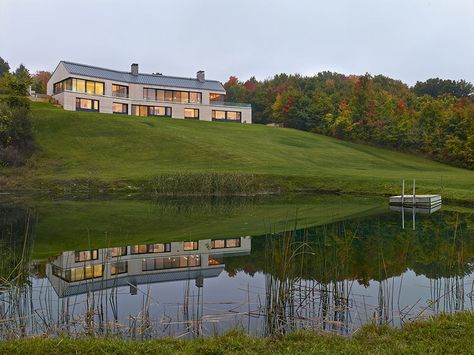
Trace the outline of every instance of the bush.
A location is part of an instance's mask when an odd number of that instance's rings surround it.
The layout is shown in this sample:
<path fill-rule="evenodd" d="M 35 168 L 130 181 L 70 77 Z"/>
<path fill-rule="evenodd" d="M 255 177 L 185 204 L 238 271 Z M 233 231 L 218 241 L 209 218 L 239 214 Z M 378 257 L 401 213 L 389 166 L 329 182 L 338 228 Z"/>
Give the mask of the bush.
<path fill-rule="evenodd" d="M 36 145 L 34 140 L 32 128 L 29 116 L 30 112 L 30 104 L 28 99 L 24 97 L 13 96 L 9 96 L 0 102 L 0 165 L 7 166 L 16 166 L 23 165 L 33 153 L 36 149 Z"/>

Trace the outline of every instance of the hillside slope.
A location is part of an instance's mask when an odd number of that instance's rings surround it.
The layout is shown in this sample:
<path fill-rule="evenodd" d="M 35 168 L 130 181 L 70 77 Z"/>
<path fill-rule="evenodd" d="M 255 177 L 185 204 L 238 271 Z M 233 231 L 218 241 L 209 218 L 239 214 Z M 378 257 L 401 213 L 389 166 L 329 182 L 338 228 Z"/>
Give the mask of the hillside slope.
<path fill-rule="evenodd" d="M 22 173 L 31 184 L 44 183 L 63 183 L 74 179 L 95 180 L 108 185 L 120 181 L 129 183 L 149 181 L 159 175 L 223 173 L 252 174 L 259 176 L 271 189 L 316 189 L 383 194 L 399 192 L 401 178 L 411 179 L 416 178 L 419 192 L 443 193 L 443 197 L 461 200 L 474 200 L 474 172 L 455 168 L 418 157 L 363 145 L 350 143 L 319 135 L 290 129 L 284 129 L 255 125 L 156 118 L 147 118 L 93 113 L 65 111 L 46 103 L 32 103 L 33 124 L 41 150 L 33 160 L 28 173 L 9 170 L 5 172 L 11 177 Z"/>

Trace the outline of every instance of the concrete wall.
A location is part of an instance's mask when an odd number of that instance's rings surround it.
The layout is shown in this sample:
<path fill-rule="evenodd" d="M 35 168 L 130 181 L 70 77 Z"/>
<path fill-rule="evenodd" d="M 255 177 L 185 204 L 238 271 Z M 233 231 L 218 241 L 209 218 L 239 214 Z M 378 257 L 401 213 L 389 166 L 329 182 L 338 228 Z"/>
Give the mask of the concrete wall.
<path fill-rule="evenodd" d="M 129 116 L 131 113 L 131 105 L 165 106 L 172 108 L 172 117 L 184 119 L 184 108 L 193 108 L 201 110 L 199 120 L 212 121 L 212 110 L 217 110 L 236 111 L 241 112 L 241 123 L 252 123 L 252 113 L 250 107 L 210 105 L 209 100 L 209 94 L 214 91 L 197 90 L 175 87 L 163 87 L 150 85 L 134 84 L 123 82 L 106 80 L 78 75 L 71 75 L 64 67 L 61 62 L 53 74 L 47 85 L 47 93 L 57 100 L 66 110 L 75 110 L 75 98 L 85 98 L 99 100 L 99 112 L 106 113 L 112 113 L 112 102 L 118 102 L 128 104 Z M 169 90 L 193 91 L 202 93 L 202 104 L 162 102 L 143 100 L 143 88 L 148 88 Z M 59 94 L 53 95 L 53 89 L 54 83 L 61 81 L 70 77 L 88 80 L 104 82 L 104 95 L 93 95 L 68 91 Z M 129 98 L 120 98 L 112 96 L 112 84 L 124 85 L 129 87 Z"/>

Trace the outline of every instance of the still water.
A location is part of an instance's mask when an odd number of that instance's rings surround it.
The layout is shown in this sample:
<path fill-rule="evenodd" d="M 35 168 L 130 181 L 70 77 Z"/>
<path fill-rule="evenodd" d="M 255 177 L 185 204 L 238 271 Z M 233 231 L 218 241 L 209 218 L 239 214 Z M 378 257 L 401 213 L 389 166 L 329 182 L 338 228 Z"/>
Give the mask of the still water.
<path fill-rule="evenodd" d="M 297 329 L 308 329 L 350 335 L 365 323 L 397 325 L 439 313 L 473 309 L 474 266 L 474 210 L 452 206 L 435 211 L 391 211 L 384 200 L 337 196 L 293 196 L 275 198 L 218 200 L 180 199 L 153 201 L 116 200 L 106 201 L 4 201 L 0 206 L 0 288 L 0 338 L 6 338 L 42 334 L 102 334 L 138 339 L 168 336 L 199 337 L 236 329 L 258 336 L 287 333 Z"/>

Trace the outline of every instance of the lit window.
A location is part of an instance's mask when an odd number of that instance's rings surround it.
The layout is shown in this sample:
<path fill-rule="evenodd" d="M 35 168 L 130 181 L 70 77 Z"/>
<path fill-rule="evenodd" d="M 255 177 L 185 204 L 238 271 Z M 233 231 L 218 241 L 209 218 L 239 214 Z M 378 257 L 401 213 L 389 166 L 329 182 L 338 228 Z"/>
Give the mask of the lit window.
<path fill-rule="evenodd" d="M 187 118 L 198 119 L 199 117 L 199 109 L 184 108 L 184 117 Z"/>
<path fill-rule="evenodd" d="M 116 257 L 123 256 L 127 255 L 127 247 L 114 247 L 109 249 L 111 258 L 112 257 Z"/>
<path fill-rule="evenodd" d="M 85 91 L 85 80 L 77 79 L 76 80 L 76 90 L 77 92 L 81 92 L 84 93 Z"/>
<path fill-rule="evenodd" d="M 213 110 L 212 113 L 212 118 L 220 120 L 220 119 L 224 120 L 226 117 L 226 112 L 224 111 Z"/>
<path fill-rule="evenodd" d="M 113 113 L 118 114 L 128 114 L 128 106 L 127 104 L 119 103 L 115 103 L 115 101 L 112 105 L 112 109 Z"/>
<path fill-rule="evenodd" d="M 126 273 L 128 272 L 128 262 L 124 261 L 122 262 L 118 262 L 110 264 L 110 271 L 111 275 L 116 275 Z"/>
<path fill-rule="evenodd" d="M 104 83 L 100 82 L 95 82 L 95 94 L 98 95 L 104 95 Z"/>
<path fill-rule="evenodd" d="M 94 100 L 81 98 L 76 98 L 76 110 L 89 111 L 99 111 L 99 102 L 98 100 Z"/>
<path fill-rule="evenodd" d="M 191 103 L 201 103 L 201 93 L 197 92 L 190 92 L 190 96 L 189 101 Z"/>
<path fill-rule="evenodd" d="M 213 249 L 232 248 L 240 247 L 240 238 L 231 238 L 227 239 L 217 239 L 211 240 L 211 248 Z"/>
<path fill-rule="evenodd" d="M 171 248 L 171 244 L 169 243 L 160 243 L 162 244 L 157 244 L 137 245 L 131 246 L 131 254 L 136 254 L 155 253 L 159 253 L 170 252 Z"/>
<path fill-rule="evenodd" d="M 164 102 L 165 100 L 165 91 L 163 90 L 156 90 L 156 100 L 160 102 Z"/>
<path fill-rule="evenodd" d="M 112 96 L 119 97 L 128 97 L 128 86 L 124 86 L 115 84 L 112 84 Z"/>
<path fill-rule="evenodd" d="M 95 82 L 91 81 L 86 81 L 86 93 L 89 94 L 94 94 L 95 92 Z"/>
<path fill-rule="evenodd" d="M 89 250 L 87 251 L 76 251 L 75 254 L 75 262 L 81 262 L 85 261 L 96 260 L 98 257 L 98 250 Z"/>
<path fill-rule="evenodd" d="M 200 247 L 199 246 L 197 241 L 192 241 L 190 242 L 184 242 L 183 245 L 183 250 L 186 251 L 196 250 Z"/>

